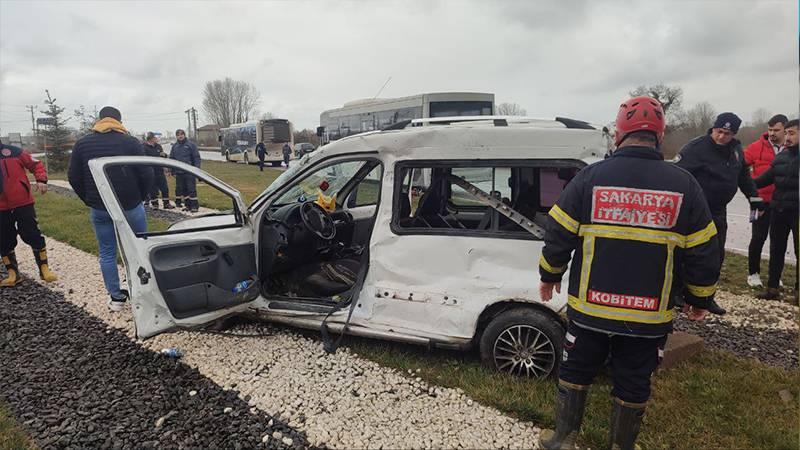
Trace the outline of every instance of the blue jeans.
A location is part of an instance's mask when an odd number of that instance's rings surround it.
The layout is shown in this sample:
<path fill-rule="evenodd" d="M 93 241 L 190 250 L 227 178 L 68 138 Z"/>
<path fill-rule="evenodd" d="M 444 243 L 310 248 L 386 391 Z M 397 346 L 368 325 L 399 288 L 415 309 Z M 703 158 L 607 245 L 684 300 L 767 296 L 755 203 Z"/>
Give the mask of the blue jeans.
<path fill-rule="evenodd" d="M 99 262 L 106 290 L 113 299 L 125 299 L 125 295 L 121 294 L 117 263 L 117 240 L 113 221 L 107 211 L 90 208 L 90 216 L 98 244 L 99 250 Z M 144 206 L 140 204 L 136 207 L 124 212 L 127 220 L 134 232 L 138 233 L 147 232 L 147 223 Z"/>

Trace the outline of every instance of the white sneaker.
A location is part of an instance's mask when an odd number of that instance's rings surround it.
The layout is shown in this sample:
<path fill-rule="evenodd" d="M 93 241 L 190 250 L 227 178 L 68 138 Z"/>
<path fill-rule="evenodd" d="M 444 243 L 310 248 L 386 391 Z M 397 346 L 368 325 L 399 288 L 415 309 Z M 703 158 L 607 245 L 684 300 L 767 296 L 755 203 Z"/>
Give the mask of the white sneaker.
<path fill-rule="evenodd" d="M 122 311 L 126 302 L 123 300 L 118 301 L 113 299 L 109 299 L 107 303 L 109 310 L 113 312 L 118 312 Z"/>
<path fill-rule="evenodd" d="M 763 286 L 759 273 L 753 273 L 755 274 L 750 274 L 747 279 L 747 282 L 748 286 L 753 287 L 761 287 Z"/>

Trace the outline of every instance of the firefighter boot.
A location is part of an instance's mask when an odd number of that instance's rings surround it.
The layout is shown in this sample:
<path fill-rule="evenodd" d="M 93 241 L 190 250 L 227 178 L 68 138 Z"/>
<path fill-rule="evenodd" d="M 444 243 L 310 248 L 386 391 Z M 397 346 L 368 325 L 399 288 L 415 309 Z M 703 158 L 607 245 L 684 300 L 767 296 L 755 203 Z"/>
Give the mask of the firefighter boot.
<path fill-rule="evenodd" d="M 199 201 L 196 199 L 190 199 L 186 202 L 189 203 L 189 208 L 191 213 L 197 213 L 199 210 Z"/>
<path fill-rule="evenodd" d="M 7 271 L 7 277 L 0 282 L 0 287 L 13 287 L 21 282 L 21 277 L 19 273 L 18 265 L 14 251 L 6 255 L 2 256 L 2 260 L 5 267 Z"/>
<path fill-rule="evenodd" d="M 637 447 L 635 443 L 640 429 L 641 422 L 645 412 L 645 403 L 633 403 L 625 402 L 615 397 L 612 400 L 612 409 L 610 433 L 610 448 L 613 450 L 633 450 Z"/>
<path fill-rule="evenodd" d="M 557 388 L 556 403 L 555 407 L 556 411 L 555 417 L 556 425 L 555 431 L 545 429 L 542 434 L 542 447 L 549 450 L 572 450 L 575 445 L 582 421 L 588 392 L 588 386 L 571 384 L 560 380 Z"/>
<path fill-rule="evenodd" d="M 48 282 L 52 282 L 57 280 L 58 278 L 55 273 L 52 272 L 49 267 L 47 255 L 47 250 L 43 248 L 43 249 L 33 251 L 37 265 L 39 268 L 40 277 L 43 281 Z"/>
<path fill-rule="evenodd" d="M 150 204 L 151 208 L 156 209 L 160 208 L 159 207 L 158 200 L 155 198 L 150 200 Z"/>
<path fill-rule="evenodd" d="M 176 197 L 175 204 L 177 209 L 182 209 L 183 205 L 183 201 L 181 197 Z"/>
<path fill-rule="evenodd" d="M 712 298 L 709 303 L 709 307 L 706 309 L 711 313 L 717 315 L 725 315 L 727 311 L 722 307 Z"/>
<path fill-rule="evenodd" d="M 173 207 L 169 200 L 169 199 L 164 198 L 163 200 L 162 198 L 163 209 L 167 210 L 168 209 L 173 209 Z"/>

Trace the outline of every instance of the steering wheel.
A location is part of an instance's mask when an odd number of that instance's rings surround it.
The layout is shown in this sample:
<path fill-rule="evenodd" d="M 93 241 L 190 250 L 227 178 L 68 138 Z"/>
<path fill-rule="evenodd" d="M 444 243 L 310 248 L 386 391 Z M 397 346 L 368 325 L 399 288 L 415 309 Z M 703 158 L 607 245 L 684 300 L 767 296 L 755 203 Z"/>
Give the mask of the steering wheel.
<path fill-rule="evenodd" d="M 319 205 L 311 201 L 307 201 L 302 204 L 300 208 L 300 216 L 305 227 L 322 239 L 329 240 L 334 238 L 336 234 L 336 229 L 333 220 L 328 212 Z"/>

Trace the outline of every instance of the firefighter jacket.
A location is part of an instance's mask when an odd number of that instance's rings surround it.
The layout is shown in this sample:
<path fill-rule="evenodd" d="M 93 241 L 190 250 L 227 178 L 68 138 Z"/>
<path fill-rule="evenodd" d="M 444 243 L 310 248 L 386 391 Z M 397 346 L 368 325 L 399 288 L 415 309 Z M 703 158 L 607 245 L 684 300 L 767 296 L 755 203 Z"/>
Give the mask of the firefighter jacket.
<path fill-rule="evenodd" d="M 609 158 L 586 167 L 569 183 L 549 213 L 539 270 L 543 282 L 560 282 L 574 250 L 569 275 L 567 316 L 578 325 L 605 332 L 638 336 L 661 336 L 671 331 L 673 315 L 672 293 L 685 286 L 687 304 L 705 307 L 715 294 L 720 269 L 716 230 L 700 185 L 687 171 L 664 161 L 660 152 L 651 147 L 627 146 L 619 149 Z"/>

